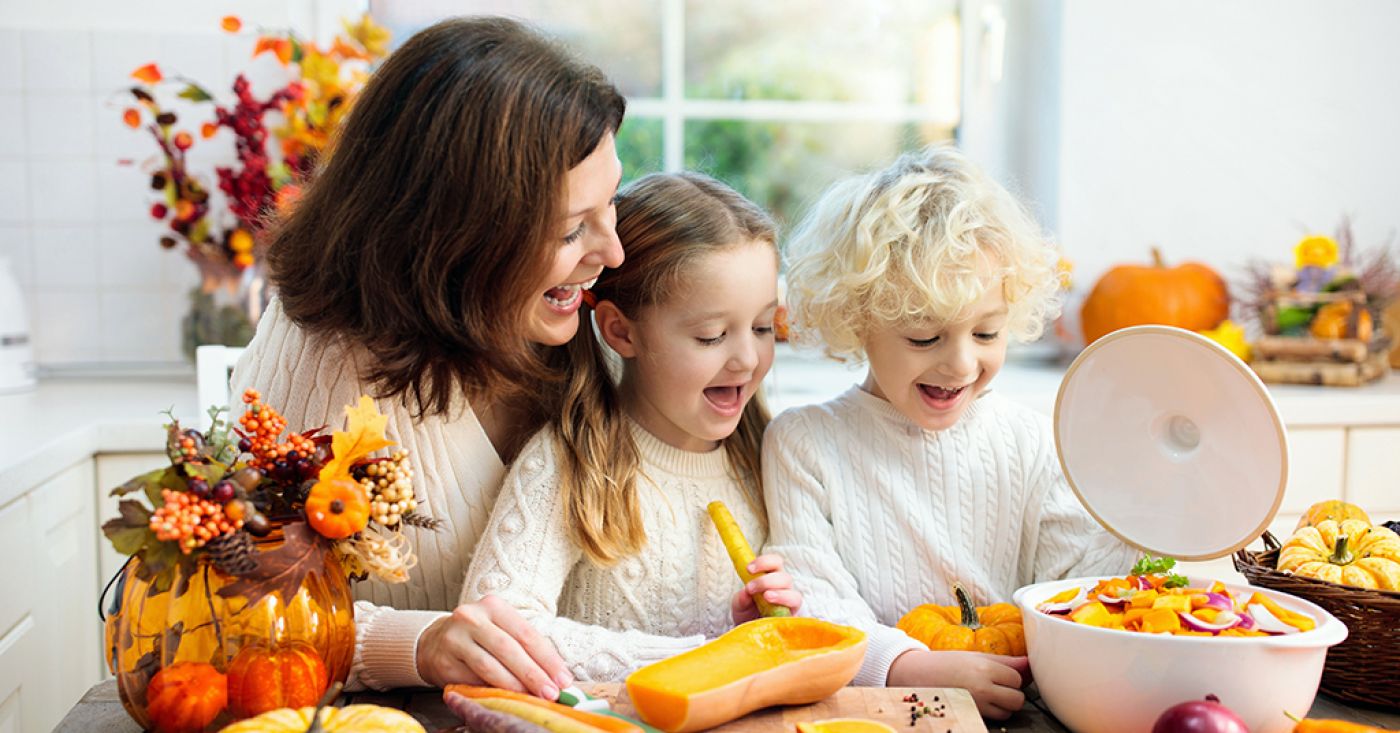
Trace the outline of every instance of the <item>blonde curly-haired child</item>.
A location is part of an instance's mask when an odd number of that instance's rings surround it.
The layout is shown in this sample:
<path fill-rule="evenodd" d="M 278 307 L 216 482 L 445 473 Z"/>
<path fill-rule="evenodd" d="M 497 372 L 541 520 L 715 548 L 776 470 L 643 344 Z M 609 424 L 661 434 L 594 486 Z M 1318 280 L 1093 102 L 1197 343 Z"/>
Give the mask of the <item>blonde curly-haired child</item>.
<path fill-rule="evenodd" d="M 821 340 L 830 356 L 868 362 L 866 379 L 827 403 L 791 409 L 772 421 L 763 441 L 763 487 L 771 525 L 768 551 L 784 557 L 811 614 L 870 629 L 871 644 L 857 684 L 969 688 L 984 716 L 1002 719 L 1021 707 L 1025 658 L 964 652 L 932 652 L 893 626 L 904 613 L 922 603 L 952 604 L 952 582 L 961 582 L 979 605 L 1008 599 L 1020 585 L 1052 578 L 1125 572 L 1135 551 L 1100 528 L 1078 502 L 1062 475 L 1048 418 L 990 391 L 1011 339 L 1032 340 L 1057 308 L 1057 255 L 1027 212 L 1014 198 L 950 146 L 905 155 L 883 171 L 839 182 L 827 191 L 796 233 L 788 251 L 788 300 L 796 336 Z"/>

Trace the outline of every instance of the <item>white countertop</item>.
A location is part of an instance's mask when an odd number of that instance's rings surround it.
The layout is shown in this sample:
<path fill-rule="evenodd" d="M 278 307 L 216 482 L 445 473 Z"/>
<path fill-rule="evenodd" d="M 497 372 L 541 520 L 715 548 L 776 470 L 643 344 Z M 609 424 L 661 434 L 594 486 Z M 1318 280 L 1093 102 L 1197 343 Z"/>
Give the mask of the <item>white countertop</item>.
<path fill-rule="evenodd" d="M 190 426 L 206 427 L 206 417 L 197 409 L 194 376 L 180 377 L 138 378 L 133 377 L 49 379 L 27 392 L 0 396 L 0 506 L 66 468 L 97 453 L 162 451 L 167 407 Z M 1270 386 L 1284 424 L 1293 427 L 1400 425 L 1400 379 L 1392 375 L 1379 382 L 1359 388 L 1292 386 Z M 796 351 L 782 344 L 767 386 L 769 406 L 775 414 L 788 407 L 828 400 L 863 379 L 863 367 L 849 368 L 807 350 Z M 993 383 L 995 389 L 1035 409 L 1051 415 L 1064 366 L 1013 357 Z"/>

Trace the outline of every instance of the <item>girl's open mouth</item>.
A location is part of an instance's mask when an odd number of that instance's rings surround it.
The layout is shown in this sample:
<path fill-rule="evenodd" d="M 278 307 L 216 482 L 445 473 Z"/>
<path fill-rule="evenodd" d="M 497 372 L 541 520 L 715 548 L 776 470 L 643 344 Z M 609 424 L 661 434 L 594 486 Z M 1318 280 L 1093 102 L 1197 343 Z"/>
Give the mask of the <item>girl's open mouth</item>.
<path fill-rule="evenodd" d="M 949 389 L 934 385 L 918 384 L 918 389 L 926 404 L 938 410 L 945 410 L 951 408 L 968 388 L 967 386 Z"/>
<path fill-rule="evenodd" d="M 730 417 L 738 414 L 743 407 L 742 386 L 738 385 L 707 387 L 702 391 L 709 405 L 723 416 Z"/>

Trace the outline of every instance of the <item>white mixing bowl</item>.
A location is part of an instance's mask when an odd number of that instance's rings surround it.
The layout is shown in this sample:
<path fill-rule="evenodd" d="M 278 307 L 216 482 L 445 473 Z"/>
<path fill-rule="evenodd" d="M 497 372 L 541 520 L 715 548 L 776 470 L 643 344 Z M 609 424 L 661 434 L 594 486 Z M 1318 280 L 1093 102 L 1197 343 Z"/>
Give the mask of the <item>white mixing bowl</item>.
<path fill-rule="evenodd" d="M 1237 599 L 1258 591 L 1288 609 L 1307 614 L 1318 621 L 1315 629 L 1308 632 L 1272 637 L 1193 637 L 1123 631 L 1084 625 L 1037 611 L 1035 606 L 1072 587 L 1091 587 L 1100 579 L 1084 578 L 1040 583 L 1020 588 L 1013 598 L 1022 611 L 1030 666 L 1041 696 L 1053 714 L 1076 733 L 1148 733 L 1161 712 L 1178 703 L 1201 699 L 1212 693 L 1241 718 L 1253 733 L 1289 733 L 1294 724 L 1283 711 L 1302 716 L 1310 709 L 1317 691 L 1327 650 L 1347 638 L 1347 626 L 1318 606 L 1286 594 L 1250 586 L 1225 584 Z M 1207 587 L 1211 580 L 1191 578 L 1192 587 Z"/>

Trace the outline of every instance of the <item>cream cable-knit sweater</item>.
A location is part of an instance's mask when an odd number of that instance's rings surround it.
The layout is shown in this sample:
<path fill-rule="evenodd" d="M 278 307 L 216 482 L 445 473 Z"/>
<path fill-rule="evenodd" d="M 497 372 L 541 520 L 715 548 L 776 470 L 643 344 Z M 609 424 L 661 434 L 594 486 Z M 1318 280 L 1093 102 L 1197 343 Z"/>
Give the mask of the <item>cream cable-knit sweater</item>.
<path fill-rule="evenodd" d="M 543 430 L 531 439 L 510 470 L 463 587 L 463 599 L 495 594 L 519 609 L 535 628 L 551 639 L 578 681 L 617 681 L 639 667 L 684 652 L 731 628 L 730 601 L 742 585 L 705 510 L 710 501 L 723 500 L 754 547 L 762 546 L 765 533 L 743 489 L 732 476 L 724 449 L 699 454 L 670 447 L 632 422 L 631 427 L 643 461 L 637 491 L 648 542 L 640 552 L 605 568 L 588 559 L 571 538 L 566 508 L 559 500 L 559 474 L 553 430 Z"/>
<path fill-rule="evenodd" d="M 415 420 L 404 403 L 397 400 L 376 400 L 377 408 L 388 417 L 387 437 L 410 451 L 420 512 L 444 521 L 439 532 L 405 528 L 419 561 L 406 584 L 388 584 L 373 580 L 355 584 L 357 642 L 350 682 L 378 689 L 425 685 L 416 670 L 416 644 L 421 631 L 457 605 L 462 577 L 484 528 L 506 469 L 465 399 L 461 398 L 447 416 L 428 416 Z M 354 348 L 312 337 L 289 320 L 278 301 L 273 301 L 264 315 L 255 336 L 235 368 L 232 380 L 234 400 L 247 386 L 260 390 L 265 401 L 285 415 L 290 429 L 301 430 L 326 425 L 338 430 L 345 425 L 345 407 L 373 390 L 358 375 L 366 354 Z"/>
<path fill-rule="evenodd" d="M 924 647 L 892 626 L 908 611 L 921 603 L 953 604 L 951 582 L 960 581 L 979 605 L 1008 600 L 1020 586 L 1047 579 L 1128 572 L 1136 552 L 1101 528 L 1082 507 L 1062 476 L 1048 419 L 993 392 L 975 401 L 957 424 L 941 432 L 920 429 L 886 401 L 855 387 L 827 403 L 790 409 L 770 423 L 764 441 L 763 474 L 771 537 L 765 551 L 782 555 L 798 589 L 804 593 L 804 614 L 856 625 L 870 632 L 870 647 L 855 684 L 884 686 L 892 661 L 905 651 Z"/>

